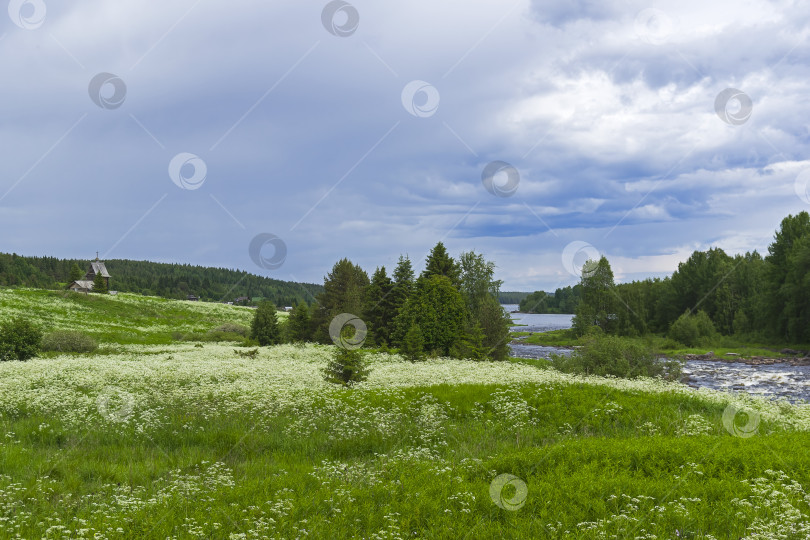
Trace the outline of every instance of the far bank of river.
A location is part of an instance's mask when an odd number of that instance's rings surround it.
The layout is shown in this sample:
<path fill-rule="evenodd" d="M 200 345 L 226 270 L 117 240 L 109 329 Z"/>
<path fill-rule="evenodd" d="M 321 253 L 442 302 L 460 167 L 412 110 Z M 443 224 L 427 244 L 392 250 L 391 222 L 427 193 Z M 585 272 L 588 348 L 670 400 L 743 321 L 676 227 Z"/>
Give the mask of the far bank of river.
<path fill-rule="evenodd" d="M 773 398 L 783 398 L 792 401 L 805 400 L 810 402 L 810 366 L 792 366 L 786 363 L 779 363 L 761 366 L 754 366 L 739 362 L 723 362 L 700 360 L 688 360 L 683 367 L 684 383 L 697 388 L 701 387 L 734 392 L 745 392 L 750 394 Z M 570 328 L 573 315 L 511 313 L 518 309 L 518 305 L 503 305 L 505 309 L 510 312 L 516 324 L 525 325 L 512 327 L 512 331 L 543 332 L 553 330 Z M 549 358 L 551 354 L 571 354 L 570 349 L 526 344 L 512 344 L 512 356 L 523 358 Z"/>

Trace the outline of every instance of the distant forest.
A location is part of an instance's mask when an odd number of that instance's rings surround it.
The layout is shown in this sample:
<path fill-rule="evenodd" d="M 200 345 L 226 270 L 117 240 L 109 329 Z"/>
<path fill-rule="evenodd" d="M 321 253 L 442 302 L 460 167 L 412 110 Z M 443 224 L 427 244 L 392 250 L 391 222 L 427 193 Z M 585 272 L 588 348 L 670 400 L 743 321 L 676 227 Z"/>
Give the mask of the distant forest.
<path fill-rule="evenodd" d="M 301 301 L 312 303 L 316 295 L 324 290 L 322 285 L 288 282 L 256 275 L 243 271 L 220 268 L 114 259 L 104 261 L 110 276 L 110 288 L 116 291 L 158 296 L 174 299 L 185 299 L 190 295 L 194 295 L 205 301 L 232 301 L 241 297 L 250 297 L 254 304 L 257 299 L 271 300 L 278 306 L 292 306 Z M 71 281 L 70 276 L 73 265 L 77 264 L 83 277 L 89 266 L 90 260 L 60 259 L 52 257 L 28 257 L 0 253 L 0 286 L 64 289 Z"/>
<path fill-rule="evenodd" d="M 498 299 L 501 304 L 519 304 L 523 299 L 527 297 L 531 293 L 525 292 L 503 292 L 503 291 L 499 293 Z"/>
<path fill-rule="evenodd" d="M 543 291 L 537 291 L 527 295 L 519 304 L 519 311 L 524 313 L 561 314 L 573 314 L 575 311 L 582 297 L 582 286 L 578 284 L 576 285 L 557 289 L 553 294 L 549 294 Z"/>

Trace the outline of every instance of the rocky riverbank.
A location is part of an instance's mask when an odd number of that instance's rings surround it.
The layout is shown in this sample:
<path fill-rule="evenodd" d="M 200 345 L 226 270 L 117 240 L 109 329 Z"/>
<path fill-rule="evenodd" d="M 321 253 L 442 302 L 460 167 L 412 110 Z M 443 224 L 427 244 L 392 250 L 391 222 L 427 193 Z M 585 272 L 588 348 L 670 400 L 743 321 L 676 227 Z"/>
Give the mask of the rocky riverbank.
<path fill-rule="evenodd" d="M 727 353 L 721 356 L 717 356 L 712 350 L 704 354 L 685 354 L 682 358 L 687 361 L 710 361 L 736 363 L 741 363 L 754 366 L 761 366 L 779 364 L 786 364 L 792 366 L 810 366 L 810 354 L 806 351 L 797 351 L 790 349 L 783 349 L 779 354 L 783 356 L 769 357 L 761 356 L 743 357 L 736 353 Z"/>

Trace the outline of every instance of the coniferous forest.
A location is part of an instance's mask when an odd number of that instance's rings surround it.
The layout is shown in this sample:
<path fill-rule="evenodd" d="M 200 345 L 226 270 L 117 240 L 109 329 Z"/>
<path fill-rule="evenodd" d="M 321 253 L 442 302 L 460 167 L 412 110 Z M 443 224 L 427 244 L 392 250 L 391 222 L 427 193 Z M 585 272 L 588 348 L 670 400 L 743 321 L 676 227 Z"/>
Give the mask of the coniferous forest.
<path fill-rule="evenodd" d="M 185 299 L 191 294 L 204 301 L 233 301 L 238 298 L 249 297 L 252 303 L 262 299 L 269 300 L 280 306 L 292 306 L 301 301 L 312 302 L 315 296 L 324 289 L 321 285 L 289 282 L 260 276 L 239 270 L 198 266 L 115 259 L 104 261 L 111 276 L 110 288 L 117 291 L 159 296 L 172 299 Z M 0 254 L 0 286 L 62 289 L 75 279 L 83 279 L 90 260 L 60 259 L 53 257 L 27 257 L 14 254 Z"/>
<path fill-rule="evenodd" d="M 593 326 L 599 326 L 605 333 L 632 336 L 654 333 L 666 333 L 683 344 L 703 335 L 732 335 L 793 343 L 810 343 L 810 214 L 802 212 L 783 219 L 764 257 L 756 251 L 731 256 L 719 248 L 695 252 L 669 277 L 616 284 L 607 258 L 586 263 L 581 282 L 575 288 L 581 297 L 573 311 L 576 315 L 574 325 L 580 335 Z M 532 294 L 520 306 L 538 312 L 553 313 L 545 293 Z"/>

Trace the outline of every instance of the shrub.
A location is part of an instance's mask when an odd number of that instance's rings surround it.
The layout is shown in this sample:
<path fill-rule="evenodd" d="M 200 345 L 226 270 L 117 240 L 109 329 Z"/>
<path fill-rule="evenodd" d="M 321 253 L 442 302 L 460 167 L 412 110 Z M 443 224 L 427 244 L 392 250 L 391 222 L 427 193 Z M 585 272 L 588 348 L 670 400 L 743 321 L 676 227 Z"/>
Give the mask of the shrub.
<path fill-rule="evenodd" d="M 258 347 L 250 350 L 241 351 L 234 349 L 234 353 L 238 356 L 244 358 L 249 358 L 254 359 L 258 357 L 259 351 Z"/>
<path fill-rule="evenodd" d="M 0 323 L 0 361 L 15 360 L 19 360 L 23 361 L 36 356 L 39 351 L 42 334 L 41 330 L 28 320 L 21 318 L 17 318 Z"/>
<path fill-rule="evenodd" d="M 220 325 L 213 330 L 213 332 L 219 332 L 229 334 L 237 334 L 244 337 L 248 336 L 249 328 L 241 324 L 228 322 Z"/>
<path fill-rule="evenodd" d="M 688 311 L 683 314 L 675 321 L 671 325 L 667 336 L 689 347 L 693 347 L 699 344 L 703 338 L 711 338 L 715 336 L 716 332 L 713 323 L 707 314 L 702 310 L 692 315 Z"/>
<path fill-rule="evenodd" d="M 363 353 L 358 350 L 351 350 L 340 347 L 336 347 L 333 358 L 324 370 L 324 376 L 327 381 L 349 387 L 366 379 L 368 375 L 368 371 L 365 366 L 363 360 Z"/>
<path fill-rule="evenodd" d="M 593 333 L 582 338 L 582 347 L 576 350 L 570 357 L 554 356 L 552 362 L 555 368 L 564 372 L 580 374 L 604 376 L 608 375 L 625 378 L 633 378 L 642 376 L 657 377 L 666 375 L 673 377 L 677 375 L 678 368 L 677 364 L 672 362 L 666 363 L 659 361 L 648 347 L 636 340 L 608 335 Z"/>
<path fill-rule="evenodd" d="M 90 336 L 81 332 L 75 331 L 55 331 L 45 335 L 41 341 L 41 347 L 43 351 L 56 352 L 66 352 L 85 353 L 95 351 L 98 347 L 98 343 Z"/>

